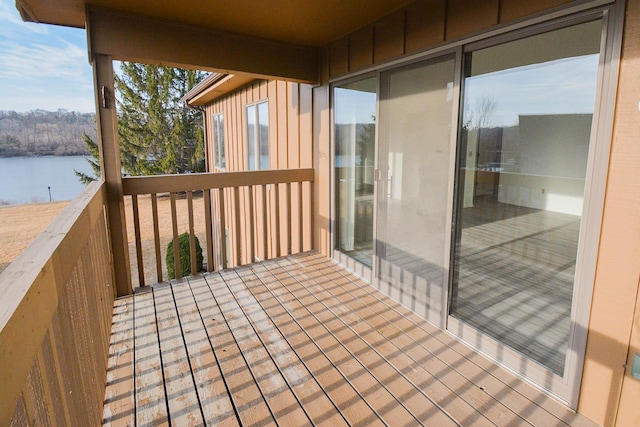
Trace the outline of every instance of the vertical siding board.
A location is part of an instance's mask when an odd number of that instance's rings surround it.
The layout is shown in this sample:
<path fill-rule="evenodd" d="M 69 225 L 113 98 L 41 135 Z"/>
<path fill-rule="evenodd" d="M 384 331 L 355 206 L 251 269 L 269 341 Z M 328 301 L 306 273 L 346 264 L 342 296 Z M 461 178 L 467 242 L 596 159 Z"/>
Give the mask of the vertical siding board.
<path fill-rule="evenodd" d="M 300 168 L 309 168 L 313 167 L 313 142 L 312 123 L 313 119 L 312 102 L 312 86 L 303 84 L 301 84 L 300 87 L 299 112 L 300 113 L 299 120 L 299 138 Z"/>
<path fill-rule="evenodd" d="M 295 83 L 288 83 L 288 94 L 287 98 L 288 108 L 288 137 L 287 142 L 289 154 L 287 168 L 292 169 L 300 167 L 300 123 L 299 121 L 301 112 L 300 107 L 300 85 Z M 298 213 L 297 208 L 299 206 L 297 192 L 291 195 L 291 185 L 287 184 L 288 197 L 287 202 L 283 207 L 286 211 L 288 223 L 288 241 L 287 254 L 293 253 L 293 248 L 292 243 L 298 239 L 298 228 L 292 222 L 293 217 L 296 219 L 295 224 L 297 224 Z"/>
<path fill-rule="evenodd" d="M 71 421 L 69 418 L 67 406 L 60 376 L 59 363 L 53 349 L 51 338 L 51 330 L 49 330 L 42 342 L 42 362 L 44 374 L 46 378 L 54 414 L 54 418 L 58 426 L 70 425 Z"/>
<path fill-rule="evenodd" d="M 419 0 L 409 6 L 406 10 L 405 45 L 405 53 L 411 53 L 422 50 L 439 43 L 443 42 L 445 38 L 445 26 L 446 0 Z"/>
<path fill-rule="evenodd" d="M 25 403 L 24 396 L 21 395 L 15 407 L 13 415 L 9 427 L 24 427 L 29 426 L 29 420 L 27 412 Z"/>
<path fill-rule="evenodd" d="M 404 54 L 405 9 L 396 12 L 382 19 L 374 24 L 374 53 L 373 60 L 376 64 L 396 58 Z"/>
<path fill-rule="evenodd" d="M 464 0 L 448 0 L 446 23 L 446 40 L 456 39 L 479 31 L 488 29 L 498 24 L 498 20 L 500 0 L 482 0 L 471 2 Z"/>
<path fill-rule="evenodd" d="M 278 168 L 278 146 L 277 142 L 278 138 L 278 126 L 279 122 L 278 117 L 278 83 L 274 80 L 270 80 L 267 85 L 267 89 L 269 101 L 268 105 L 269 117 L 269 138 L 270 160 L 270 166 L 273 170 Z"/>
<path fill-rule="evenodd" d="M 289 105 L 288 98 L 288 93 L 287 89 L 288 83 L 283 81 L 277 81 L 277 109 L 276 113 L 277 121 L 277 139 L 275 142 L 278 148 L 278 153 L 276 169 L 284 169 L 288 168 L 288 156 L 289 154 L 287 149 L 288 135 L 288 124 L 289 114 L 288 109 Z"/>
<path fill-rule="evenodd" d="M 313 129 L 314 141 L 313 145 L 314 151 L 313 155 L 314 169 L 314 187 L 318 191 L 314 191 L 310 200 L 314 206 L 312 217 L 315 224 L 313 240 L 314 244 L 313 248 L 325 255 L 330 255 L 329 232 L 329 218 L 331 218 L 330 188 L 331 176 L 330 163 L 331 149 L 330 144 L 332 139 L 329 132 L 330 124 L 329 101 L 329 86 L 324 86 L 313 89 Z"/>
<path fill-rule="evenodd" d="M 295 83 L 287 83 L 287 123 L 288 127 L 287 136 L 285 143 L 288 150 L 288 161 L 286 167 L 287 168 L 291 169 L 300 167 L 299 126 L 300 107 L 299 88 L 300 85 Z"/>
<path fill-rule="evenodd" d="M 39 426 L 49 426 L 53 425 L 50 415 L 50 403 L 47 401 L 45 393 L 39 364 L 37 358 L 33 364 L 31 369 L 27 377 L 25 398 L 27 412 L 34 425 Z"/>
<path fill-rule="evenodd" d="M 329 77 L 334 77 L 345 74 L 349 72 L 349 38 L 344 38 L 332 43 L 329 47 Z"/>
<path fill-rule="evenodd" d="M 349 71 L 356 71 L 367 67 L 373 65 L 373 26 L 368 26 L 350 35 L 349 50 Z"/>
<path fill-rule="evenodd" d="M 76 390 L 81 390 L 82 385 L 78 376 L 78 372 L 80 368 L 77 358 L 75 357 L 76 349 L 75 350 L 76 342 L 71 335 L 71 327 L 69 319 L 69 307 L 66 300 L 62 300 L 58 312 L 52 319 L 52 329 L 54 338 L 55 346 L 54 350 L 58 357 L 60 371 L 60 375 L 63 380 L 62 386 L 64 395 L 68 398 L 68 405 L 71 421 L 71 425 L 81 425 L 84 415 L 83 409 L 78 398 L 72 394 Z"/>

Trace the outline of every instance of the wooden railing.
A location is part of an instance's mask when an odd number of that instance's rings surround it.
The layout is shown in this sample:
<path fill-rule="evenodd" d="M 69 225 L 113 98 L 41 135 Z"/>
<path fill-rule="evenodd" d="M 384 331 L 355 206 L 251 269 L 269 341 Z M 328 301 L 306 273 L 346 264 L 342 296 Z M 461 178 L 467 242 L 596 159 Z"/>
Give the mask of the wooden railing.
<path fill-rule="evenodd" d="M 313 169 L 294 169 L 264 171 L 212 173 L 123 178 L 123 190 L 126 205 L 131 204 L 127 217 L 132 265 L 132 281 L 142 286 L 164 281 L 167 277 L 166 249 L 169 244 L 173 244 L 173 262 L 176 278 L 182 277 L 179 259 L 178 237 L 182 230 L 188 232 L 191 258 L 191 272 L 196 272 L 196 240 L 204 244 L 203 251 L 206 262 L 205 270 L 211 271 L 308 250 L 313 247 Z"/>
<path fill-rule="evenodd" d="M 110 247 L 105 214 L 105 184 L 97 182 L 90 185 L 79 197 L 72 201 L 51 225 L 0 275 L 0 425 L 101 425 L 108 351 L 114 296 L 114 286 Z"/>

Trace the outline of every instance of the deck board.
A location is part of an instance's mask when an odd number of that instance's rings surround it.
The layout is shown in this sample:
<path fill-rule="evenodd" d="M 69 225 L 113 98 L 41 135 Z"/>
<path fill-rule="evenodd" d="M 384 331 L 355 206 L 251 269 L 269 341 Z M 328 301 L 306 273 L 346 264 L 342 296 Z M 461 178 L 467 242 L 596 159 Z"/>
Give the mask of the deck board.
<path fill-rule="evenodd" d="M 204 323 L 195 301 L 191 286 L 175 286 L 174 295 L 185 340 L 186 350 L 189 355 L 194 379 L 204 418 L 212 424 L 220 426 L 235 426 L 239 425 L 232 403 L 210 343 Z"/>
<path fill-rule="evenodd" d="M 133 320 L 134 312 L 131 298 L 114 301 L 110 347 L 106 386 L 104 412 L 103 417 L 106 425 L 114 426 L 133 426 L 135 421 L 134 382 L 134 342 L 133 335 L 134 325 Z"/>
<path fill-rule="evenodd" d="M 222 425 L 438 425 L 545 425 L 589 425 L 588 421 L 516 377 L 357 278 L 342 267 L 316 253 L 306 253 L 154 286 L 116 302 L 105 403 L 104 425 L 148 425 Z M 126 384 L 137 386 L 132 394 L 125 393 Z"/>
<path fill-rule="evenodd" d="M 169 425 L 168 413 L 164 385 L 163 369 L 160 353 L 153 292 L 141 292 L 132 297 L 135 311 L 134 318 L 134 346 L 135 368 L 135 385 L 136 425 Z"/>

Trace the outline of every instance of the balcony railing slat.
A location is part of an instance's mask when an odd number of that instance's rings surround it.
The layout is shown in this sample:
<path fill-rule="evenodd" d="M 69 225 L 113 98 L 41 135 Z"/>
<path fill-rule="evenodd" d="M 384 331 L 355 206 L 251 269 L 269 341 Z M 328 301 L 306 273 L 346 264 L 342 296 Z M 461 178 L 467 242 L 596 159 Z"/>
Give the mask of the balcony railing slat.
<path fill-rule="evenodd" d="M 155 193 L 151 195 L 152 212 L 153 224 L 154 239 L 155 253 L 156 266 L 157 282 L 163 282 L 163 277 L 162 262 L 160 241 L 159 224 L 158 212 L 157 201 L 157 196 Z"/>
<path fill-rule="evenodd" d="M 145 279 L 144 270 L 142 249 L 141 245 L 140 226 L 139 208 L 138 203 L 138 199 L 137 195 L 132 195 L 132 206 L 133 212 L 134 228 L 136 248 L 136 256 L 138 268 L 138 274 L 139 282 L 140 286 L 145 286 Z"/>
<path fill-rule="evenodd" d="M 242 246 L 241 219 L 240 204 L 240 200 L 239 187 L 234 187 L 233 190 L 234 210 L 235 224 L 235 265 L 239 265 L 243 263 L 241 258 L 242 252 L 241 253 Z"/>
<path fill-rule="evenodd" d="M 249 211 L 249 223 L 248 227 L 250 235 L 250 246 L 249 244 L 250 252 L 250 257 L 249 262 L 254 262 L 256 257 L 255 256 L 255 230 L 254 232 L 256 226 L 255 219 L 256 216 L 254 210 L 254 196 L 255 198 L 254 186 L 249 186 L 248 189 Z"/>
<path fill-rule="evenodd" d="M 285 255 L 292 254 L 292 234 L 293 228 L 291 211 L 292 209 L 291 199 L 292 201 L 291 188 L 291 183 L 286 183 L 286 205 L 287 227 L 287 249 Z"/>
<path fill-rule="evenodd" d="M 278 182 L 274 186 L 274 199 L 275 211 L 275 233 L 276 249 L 274 254 L 277 257 L 281 256 L 281 244 L 280 209 L 280 203 L 279 190 L 280 186 Z"/>
<path fill-rule="evenodd" d="M 194 223 L 193 200 L 193 195 L 192 191 L 187 191 L 188 210 L 190 247 L 190 255 L 191 275 L 195 274 L 197 271 L 197 259 L 195 239 L 196 238 L 194 230 Z"/>
<path fill-rule="evenodd" d="M 228 264 L 227 255 L 227 242 L 226 219 L 224 188 L 218 188 L 219 205 L 220 231 L 221 252 L 222 266 L 219 268 L 223 269 L 226 268 Z"/>
<path fill-rule="evenodd" d="M 303 223 L 304 217 L 303 212 L 304 214 L 303 207 L 304 207 L 303 200 L 303 186 L 302 182 L 297 184 L 298 192 L 298 252 L 304 252 L 303 243 L 304 243 L 303 236 Z"/>
<path fill-rule="evenodd" d="M 182 278 L 182 274 L 180 260 L 179 237 L 177 218 L 176 193 L 172 192 L 170 193 L 171 213 L 172 227 L 174 258 L 174 268 L 175 278 L 178 279 Z"/>
<path fill-rule="evenodd" d="M 214 270 L 213 245 L 212 220 L 211 191 L 207 189 L 203 191 L 204 203 L 204 212 L 205 220 L 206 240 L 207 264 L 207 271 L 210 272 Z"/>
<path fill-rule="evenodd" d="M 262 258 L 263 260 L 268 258 L 268 224 L 267 195 L 266 185 L 261 185 L 261 193 L 262 217 L 263 215 L 262 222 L 262 228 L 263 256 Z"/>

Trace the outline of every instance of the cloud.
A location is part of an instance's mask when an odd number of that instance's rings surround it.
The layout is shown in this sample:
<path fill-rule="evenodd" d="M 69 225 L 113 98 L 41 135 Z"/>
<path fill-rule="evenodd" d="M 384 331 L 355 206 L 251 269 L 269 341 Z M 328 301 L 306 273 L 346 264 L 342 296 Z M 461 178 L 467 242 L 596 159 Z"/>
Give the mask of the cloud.
<path fill-rule="evenodd" d="M 0 79 L 22 78 L 27 79 L 50 78 L 69 78 L 73 79 L 85 77 L 89 68 L 86 50 L 78 46 L 60 39 L 56 46 L 39 43 L 27 44 L 21 44 L 11 41 L 0 41 Z"/>
<path fill-rule="evenodd" d="M 5 37 L 15 37 L 17 32 L 23 32 L 43 35 L 49 33 L 49 28 L 45 25 L 23 22 L 13 2 L 8 0 L 0 0 L 0 36 Z"/>

